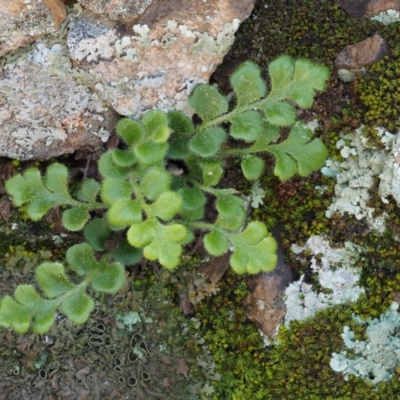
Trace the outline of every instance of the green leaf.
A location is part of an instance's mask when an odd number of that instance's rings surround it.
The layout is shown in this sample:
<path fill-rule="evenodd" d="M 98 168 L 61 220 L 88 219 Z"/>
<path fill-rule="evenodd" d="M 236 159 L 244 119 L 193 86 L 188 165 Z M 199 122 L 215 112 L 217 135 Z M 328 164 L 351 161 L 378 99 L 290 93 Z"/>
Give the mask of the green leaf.
<path fill-rule="evenodd" d="M 144 140 L 147 134 L 145 128 L 142 123 L 138 122 L 139 121 L 134 121 L 128 118 L 124 118 L 119 121 L 116 128 L 117 133 L 128 145 L 132 147 L 137 144 Z"/>
<path fill-rule="evenodd" d="M 16 206 L 20 206 L 30 200 L 34 197 L 34 192 L 30 188 L 25 178 L 20 174 L 14 176 L 10 179 L 6 181 L 5 186 L 7 193 L 13 197 L 13 202 Z"/>
<path fill-rule="evenodd" d="M 110 293 L 114 293 L 120 289 L 123 285 L 125 281 L 125 269 L 123 265 L 119 263 L 108 264 L 104 259 L 100 263 L 100 270 L 95 276 L 91 283 L 92 287 L 96 290 L 100 292 Z"/>
<path fill-rule="evenodd" d="M 81 290 L 62 302 L 61 306 L 61 310 L 73 323 L 78 324 L 84 323 L 88 319 L 90 314 L 94 307 L 94 303 L 92 299 L 82 290 Z"/>
<path fill-rule="evenodd" d="M 89 218 L 89 213 L 87 207 L 75 207 L 64 211 L 62 215 L 62 223 L 64 227 L 68 230 L 73 231 L 78 231 L 82 229 L 85 225 Z"/>
<path fill-rule="evenodd" d="M 36 278 L 41 288 L 48 298 L 53 298 L 59 296 L 67 292 L 72 289 L 74 285 L 70 283 L 65 274 L 65 271 L 63 265 L 58 263 L 43 263 L 37 268 L 36 273 Z"/>
<path fill-rule="evenodd" d="M 117 248 L 113 252 L 113 256 L 116 261 L 126 266 L 131 265 L 137 264 L 141 259 L 142 252 L 139 248 L 132 247 L 126 239 L 122 239 Z"/>
<path fill-rule="evenodd" d="M 170 189 L 171 177 L 169 173 L 165 169 L 157 167 L 154 167 L 146 174 L 140 186 L 142 192 L 149 200 L 153 201 L 157 200 L 162 193 Z"/>
<path fill-rule="evenodd" d="M 34 333 L 39 334 L 43 334 L 50 330 L 51 326 L 54 324 L 56 307 L 48 307 L 45 310 L 39 313 L 34 317 L 32 329 Z"/>
<path fill-rule="evenodd" d="M 204 122 L 210 121 L 215 118 L 227 112 L 228 108 L 228 103 L 225 97 L 220 94 L 217 89 L 212 86 L 205 84 L 201 84 L 196 87 L 192 93 L 189 98 L 189 104 L 196 114 L 198 114 Z"/>
<path fill-rule="evenodd" d="M 104 202 L 108 204 L 112 204 L 119 199 L 130 200 L 132 195 L 132 191 L 130 183 L 126 181 L 118 180 L 114 180 L 106 177 L 103 181 L 101 188 L 101 197 Z"/>
<path fill-rule="evenodd" d="M 94 271 L 98 268 L 98 263 L 94 256 L 93 250 L 89 244 L 85 243 L 80 243 L 82 244 L 77 244 L 71 247 L 67 250 L 66 257 L 67 261 L 71 267 L 73 269 L 81 276 L 89 274 Z"/>
<path fill-rule="evenodd" d="M 284 102 L 267 102 L 264 107 L 260 107 L 265 113 L 267 119 L 272 125 L 281 126 L 286 126 L 291 125 L 295 122 L 296 114 L 294 107 L 288 103 Z"/>
<path fill-rule="evenodd" d="M 297 171 L 302 176 L 307 176 L 313 171 L 317 170 L 323 166 L 327 157 L 327 150 L 323 143 L 320 139 L 315 139 L 311 141 L 312 136 L 312 132 L 300 123 L 298 123 L 293 126 L 287 139 L 279 144 L 269 145 L 267 150 L 276 156 L 276 166 L 273 172 L 282 180 L 287 179 L 293 176 Z"/>
<path fill-rule="evenodd" d="M 268 236 L 269 234 L 267 229 L 265 225 L 262 223 L 258 221 L 251 221 L 247 226 L 238 236 L 247 244 L 250 245 L 255 245 L 259 243 L 263 240 L 263 238 Z"/>
<path fill-rule="evenodd" d="M 245 230 L 235 235 L 230 235 L 230 238 L 233 244 L 234 250 L 232 257 L 230 261 L 232 268 L 238 273 L 248 273 L 255 274 L 261 271 L 269 272 L 275 268 L 277 261 L 277 253 L 276 255 L 277 246 L 276 242 L 270 235 L 264 224 L 260 222 L 254 221 L 249 224 Z"/>
<path fill-rule="evenodd" d="M 156 220 L 147 220 L 141 223 L 132 225 L 127 232 L 127 238 L 129 243 L 134 247 L 141 248 L 145 246 L 151 242 L 155 236 L 158 224 Z"/>
<path fill-rule="evenodd" d="M 26 207 L 26 211 L 28 215 L 31 219 L 35 221 L 38 220 L 52 208 L 58 204 L 54 201 L 50 199 L 41 198 L 37 198 L 30 201 Z"/>
<path fill-rule="evenodd" d="M 66 194 L 69 198 L 68 191 L 68 169 L 64 165 L 56 163 L 58 164 L 53 164 L 48 167 L 44 179 L 44 183 L 45 187 L 54 193 L 59 193 Z"/>
<path fill-rule="evenodd" d="M 105 218 L 95 218 L 86 225 L 83 233 L 86 240 L 91 246 L 94 250 L 99 251 L 104 251 L 105 249 L 104 245 L 105 241 L 111 237 L 111 230 L 109 224 Z"/>
<path fill-rule="evenodd" d="M 126 179 L 128 175 L 129 169 L 120 167 L 116 165 L 113 159 L 112 152 L 108 151 L 102 155 L 99 160 L 98 164 L 99 172 L 104 178 L 117 179 L 117 180 Z"/>
<path fill-rule="evenodd" d="M 259 179 L 263 171 L 264 167 L 264 161 L 260 158 L 252 155 L 248 155 L 243 158 L 243 159 L 241 163 L 241 167 L 244 175 L 246 179 L 250 180 L 254 180 Z"/>
<path fill-rule="evenodd" d="M 116 166 L 123 168 L 128 168 L 130 167 L 136 163 L 136 159 L 132 151 L 130 150 L 113 149 L 110 152 L 112 156 L 112 160 Z"/>
<path fill-rule="evenodd" d="M 266 92 L 266 86 L 261 76 L 259 67 L 255 64 L 251 62 L 245 62 L 232 74 L 230 80 L 233 88 L 236 93 L 237 97 L 237 104 L 239 108 L 243 106 L 251 103 L 265 96 Z"/>
<path fill-rule="evenodd" d="M 159 143 L 163 143 L 167 141 L 170 134 L 170 130 L 168 126 L 168 120 L 167 116 L 163 111 L 159 110 L 151 110 L 146 113 L 143 117 L 142 122 L 148 130 L 149 134 L 154 142 Z"/>
<path fill-rule="evenodd" d="M 14 293 L 15 300 L 19 303 L 25 305 L 33 305 L 38 302 L 42 301 L 42 300 L 40 296 L 31 285 L 19 285 L 16 289 Z"/>
<path fill-rule="evenodd" d="M 182 208 L 180 213 L 182 217 L 187 220 L 196 220 L 201 219 L 204 217 L 206 198 L 200 189 L 196 188 L 181 188 L 178 192 L 182 199 Z"/>
<path fill-rule="evenodd" d="M 172 191 L 166 191 L 161 194 L 157 201 L 149 206 L 150 210 L 158 217 L 166 221 L 170 220 L 181 210 L 182 206 L 182 200 L 180 196 L 176 193 Z"/>
<path fill-rule="evenodd" d="M 219 215 L 215 224 L 220 227 L 226 229 L 233 231 L 238 230 L 242 227 L 246 216 L 246 212 L 243 205 L 243 201 L 238 197 L 229 195 L 219 196 L 217 200 L 216 205 Z"/>
<path fill-rule="evenodd" d="M 228 251 L 229 247 L 229 243 L 222 234 L 215 230 L 214 231 L 205 235 L 203 240 L 204 242 L 205 247 L 208 252 L 209 253 L 214 256 L 220 256 Z"/>
<path fill-rule="evenodd" d="M 269 72 L 271 79 L 271 91 L 268 97 L 271 100 L 277 101 L 285 99 L 290 99 L 294 101 L 302 108 L 308 108 L 312 106 L 316 90 L 323 90 L 329 77 L 329 71 L 326 67 L 314 64 L 307 60 L 300 59 L 295 61 L 288 56 L 282 56 L 270 63 L 269 68 Z"/>
<path fill-rule="evenodd" d="M 262 128 L 262 119 L 260 114 L 256 111 L 248 111 L 232 118 L 231 121 L 232 123 L 230 131 L 230 135 L 236 139 L 240 139 L 248 142 L 252 142 L 256 140 L 260 133 Z"/>
<path fill-rule="evenodd" d="M 76 198 L 80 200 L 85 202 L 92 203 L 96 202 L 96 198 L 100 190 L 100 184 L 96 181 L 93 179 L 85 179 L 82 183 L 79 189 L 76 194 Z"/>
<path fill-rule="evenodd" d="M 169 269 L 172 269 L 178 266 L 183 247 L 178 243 L 182 243 L 186 238 L 187 234 L 187 230 L 183 225 L 177 224 L 166 226 L 158 224 L 154 239 L 151 243 L 144 248 L 143 253 L 146 258 L 152 261 L 155 260 L 159 260 L 160 264 Z"/>
<path fill-rule="evenodd" d="M 180 134 L 181 133 L 175 133 L 170 137 L 169 144 L 169 148 L 167 153 L 167 157 L 170 159 L 183 159 L 187 157 L 190 153 L 189 144 L 189 140 L 188 136 Z"/>
<path fill-rule="evenodd" d="M 160 143 L 146 142 L 139 145 L 134 148 L 134 152 L 139 162 L 143 165 L 147 166 L 151 166 L 159 163 L 163 160 L 168 149 L 168 143 Z"/>
<path fill-rule="evenodd" d="M 126 227 L 135 223 L 138 223 L 142 221 L 142 211 L 141 206 L 139 201 L 135 200 L 129 200 L 119 199 L 111 206 L 107 214 L 108 219 L 111 224 L 118 227 Z"/>
<path fill-rule="evenodd" d="M 28 331 L 30 324 L 31 315 L 31 311 L 28 306 L 24 306 L 19 304 L 13 300 L 10 296 L 6 296 L 1 299 L 0 304 L 0 325 L 6 328 L 10 327 L 12 325 L 14 329 L 17 333 L 24 333 Z"/>
<path fill-rule="evenodd" d="M 199 162 L 200 168 L 201 166 L 202 172 L 203 184 L 208 187 L 217 185 L 222 177 L 224 170 L 222 164 L 222 160 L 204 160 Z"/>
<path fill-rule="evenodd" d="M 219 151 L 221 144 L 225 142 L 226 138 L 226 133 L 224 129 L 219 127 L 212 127 L 200 131 L 190 140 L 189 145 L 190 150 L 199 155 L 203 157 L 210 157 L 215 155 Z"/>
<path fill-rule="evenodd" d="M 173 132 L 171 139 L 173 139 L 176 135 L 180 135 L 182 137 L 186 137 L 191 136 L 194 132 L 194 126 L 190 118 L 182 112 L 177 110 L 167 112 L 167 116 L 169 125 Z"/>
<path fill-rule="evenodd" d="M 275 268 L 277 262 L 276 247 L 277 249 L 276 241 L 271 237 L 266 237 L 259 243 L 253 246 L 241 244 L 234 244 L 234 252 L 231 258 L 230 263 L 235 272 L 241 274 L 247 272 L 253 274 L 259 273 L 260 271 L 269 272 Z"/>

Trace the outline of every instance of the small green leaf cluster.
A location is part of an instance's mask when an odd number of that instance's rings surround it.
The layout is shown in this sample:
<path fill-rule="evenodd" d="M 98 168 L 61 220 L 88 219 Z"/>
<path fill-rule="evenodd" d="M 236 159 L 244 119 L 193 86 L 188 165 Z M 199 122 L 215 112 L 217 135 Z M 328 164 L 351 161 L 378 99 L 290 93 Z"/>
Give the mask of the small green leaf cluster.
<path fill-rule="evenodd" d="M 262 222 L 245 223 L 247 215 L 243 200 L 234 188 L 218 188 L 223 176 L 226 158 L 234 156 L 239 157 L 243 174 L 247 180 L 258 180 L 266 166 L 262 154 L 268 152 L 276 158 L 275 174 L 281 179 L 288 179 L 297 173 L 306 176 L 323 165 L 327 155 L 326 148 L 320 139 L 313 139 L 311 131 L 296 121 L 295 105 L 304 108 L 311 107 L 316 91 L 323 90 L 329 74 L 327 69 L 305 60 L 294 60 L 284 55 L 271 63 L 269 69 L 271 88 L 269 93 L 258 66 L 246 61 L 231 77 L 231 83 L 236 95 L 236 102 L 233 106 L 215 87 L 205 84 L 197 86 L 190 97 L 189 104 L 202 121 L 196 124 L 181 111 L 150 110 L 138 121 L 126 118 L 117 123 L 117 132 L 124 145 L 104 153 L 99 160 L 98 167 L 102 178 L 101 182 L 91 179 L 84 180 L 78 190 L 71 194 L 68 185 L 68 169 L 60 164 L 51 165 L 43 177 L 35 167 L 10 179 L 5 186 L 17 206 L 25 205 L 28 216 L 34 220 L 39 219 L 54 206 L 63 206 L 62 223 L 70 232 L 84 229 L 85 251 L 71 260 L 67 253 L 67 260 L 79 275 L 86 276 L 78 286 L 70 284 L 59 264 L 39 266 L 37 278 L 45 295 L 53 300 L 40 300 L 33 288 L 27 290 L 28 301 L 16 290 L 15 301 L 7 297 L 0 302 L 0 324 L 6 326 L 13 325 L 16 330 L 24 331 L 33 317 L 33 329 L 39 332 L 50 327 L 50 315 L 58 306 L 74 322 L 83 322 L 87 317 L 93 304 L 84 292 L 87 284 L 100 291 L 118 290 L 123 282 L 123 266 L 137 263 L 142 256 L 169 269 L 177 267 L 185 245 L 194 240 L 196 231 L 204 232 L 204 247 L 213 257 L 232 251 L 230 263 L 235 273 L 254 273 L 272 270 L 276 264 L 276 243 Z M 277 143 L 281 126 L 291 126 L 289 135 L 284 141 Z M 216 215 L 213 223 L 206 219 L 206 209 L 212 209 L 212 201 L 215 205 Z M 107 253 L 98 264 L 89 248 Z M 91 210 L 104 210 L 103 217 L 89 220 Z M 63 289 L 56 292 L 45 290 L 54 283 L 61 285 Z M 16 323 L 11 310 L 18 311 L 22 319 Z M 106 242 L 116 244 L 111 253 L 106 250 Z M 230 148 L 231 139 L 241 142 L 236 148 Z M 103 289 L 106 281 L 116 283 L 107 290 Z M 68 304 L 72 304 L 76 309 L 72 313 Z M 182 166 L 181 173 L 176 173 L 177 166 Z M 111 259 L 116 262 L 106 266 Z M 53 276 L 60 276 L 58 282 Z M 45 317 L 46 324 L 40 322 Z"/>
<path fill-rule="evenodd" d="M 0 320 L 0 325 L 6 327 L 12 326 L 15 331 L 19 333 L 27 332 L 31 324 L 33 332 L 40 334 L 48 331 L 54 322 L 55 312 L 58 308 L 74 323 L 79 324 L 86 321 L 94 306 L 93 300 L 87 295 L 86 290 L 88 285 L 99 292 L 112 293 L 118 290 L 125 281 L 125 267 L 120 263 L 109 263 L 109 256 L 104 256 L 99 262 L 95 259 L 93 250 L 89 244 L 84 243 L 71 246 L 67 251 L 66 258 L 70 268 L 83 278 L 82 282 L 75 284 L 68 279 L 63 264 L 47 262 L 41 264 L 36 271 L 36 279 L 46 298 L 42 298 L 32 285 L 19 285 L 14 293 L 14 299 L 8 295 L 1 299 Z"/>

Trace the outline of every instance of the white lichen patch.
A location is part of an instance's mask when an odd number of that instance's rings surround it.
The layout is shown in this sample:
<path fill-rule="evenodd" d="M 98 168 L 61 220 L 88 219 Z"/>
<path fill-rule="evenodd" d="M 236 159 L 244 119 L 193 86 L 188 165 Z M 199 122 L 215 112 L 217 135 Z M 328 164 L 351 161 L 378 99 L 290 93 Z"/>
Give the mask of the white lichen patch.
<path fill-rule="evenodd" d="M 289 285 L 285 292 L 286 298 L 285 302 L 287 310 L 285 318 L 285 325 L 289 326 L 291 320 L 304 320 L 315 315 L 316 311 L 349 301 L 354 302 L 365 290 L 357 284 L 360 278 L 361 269 L 352 267 L 359 257 L 360 247 L 350 242 L 345 242 L 344 248 L 332 248 L 324 237 L 320 236 L 313 236 L 308 239 L 305 247 L 300 247 L 296 245 L 292 245 L 292 250 L 296 255 L 306 250 L 311 251 L 312 255 L 310 268 L 317 276 L 320 290 L 314 290 L 313 285 L 304 282 L 304 275 L 296 282 Z"/>
<path fill-rule="evenodd" d="M 342 214 L 349 213 L 359 219 L 365 218 L 369 226 L 379 232 L 384 231 L 384 225 L 382 219 L 374 217 L 374 208 L 367 206 L 370 195 L 370 190 L 374 187 L 375 181 L 373 180 L 382 173 L 387 155 L 387 152 L 368 146 L 367 139 L 362 135 L 363 127 L 361 127 L 352 135 L 342 135 L 336 146 L 341 149 L 341 154 L 345 161 L 338 163 L 328 159 L 326 165 L 321 171 L 327 175 L 336 177 L 335 197 L 332 203 L 326 212 L 326 215 L 329 219 L 336 211 Z"/>
<path fill-rule="evenodd" d="M 382 137 L 386 139 L 387 143 L 391 144 L 391 149 L 390 154 L 386 157 L 382 173 L 379 176 L 380 179 L 379 192 L 381 198 L 384 203 L 388 203 L 388 197 L 392 196 L 400 207 L 400 135 L 398 132 L 396 136 L 389 134 L 393 137 L 388 136 L 387 134 Z"/>
<path fill-rule="evenodd" d="M 385 25 L 388 25 L 392 23 L 399 22 L 400 20 L 400 12 L 396 10 L 392 9 L 388 9 L 379 13 L 379 14 L 372 17 L 369 19 L 374 20 L 380 22 Z"/>
<path fill-rule="evenodd" d="M 330 365 L 334 371 L 344 373 L 346 381 L 349 375 L 354 375 L 362 378 L 373 384 L 377 384 L 383 381 L 388 380 L 393 376 L 394 369 L 400 365 L 400 338 L 397 336 L 400 328 L 400 314 L 398 310 L 399 305 L 394 301 L 388 311 L 381 315 L 379 319 L 374 319 L 366 321 L 362 321 L 359 317 L 353 316 L 354 321 L 367 326 L 366 331 L 367 340 L 363 341 L 355 340 L 355 333 L 347 326 L 344 327 L 342 337 L 347 348 L 352 350 L 355 355 L 351 357 L 347 357 L 347 351 L 342 351 L 339 353 L 332 353 Z"/>

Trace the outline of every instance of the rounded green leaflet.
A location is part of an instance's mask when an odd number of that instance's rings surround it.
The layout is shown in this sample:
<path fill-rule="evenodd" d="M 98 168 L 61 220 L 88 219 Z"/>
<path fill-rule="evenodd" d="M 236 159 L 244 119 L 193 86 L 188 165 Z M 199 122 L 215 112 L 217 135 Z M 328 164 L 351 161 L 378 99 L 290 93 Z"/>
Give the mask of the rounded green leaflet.
<path fill-rule="evenodd" d="M 159 197 L 156 202 L 155 202 L 148 207 L 155 215 L 165 221 L 169 221 L 181 210 L 182 206 L 182 200 L 180 196 L 176 192 L 170 191 L 164 191 Z"/>
<path fill-rule="evenodd" d="M 268 237 L 268 231 L 266 227 L 262 222 L 256 221 L 251 221 L 247 226 L 244 230 L 244 231 L 239 234 L 240 239 L 244 241 L 247 245 L 255 245 L 262 241 L 267 235 Z"/>
<path fill-rule="evenodd" d="M 128 241 L 124 237 L 119 243 L 117 248 L 113 252 L 113 258 L 118 262 L 122 264 L 127 266 L 129 265 L 133 265 L 137 263 L 141 260 L 142 253 L 141 249 L 136 248 L 130 245 Z"/>
<path fill-rule="evenodd" d="M 165 169 L 158 167 L 154 167 L 148 171 L 140 185 L 140 188 L 142 192 L 149 200 L 153 201 L 157 200 L 162 193 L 169 190 L 171 182 L 171 176 Z"/>
<path fill-rule="evenodd" d="M 91 284 L 94 289 L 100 292 L 110 293 L 114 293 L 121 288 L 125 281 L 125 269 L 122 264 L 118 263 L 109 264 L 105 259 L 100 262 L 100 267 L 99 271 L 92 280 Z"/>
<path fill-rule="evenodd" d="M 121 180 L 114 180 L 109 178 L 105 178 L 103 182 L 101 188 L 101 197 L 104 202 L 108 204 L 112 204 L 119 199 L 129 200 L 131 197 L 132 190 L 129 182 Z"/>
<path fill-rule="evenodd" d="M 26 212 L 31 219 L 35 221 L 40 219 L 41 218 L 52 208 L 58 204 L 54 201 L 50 199 L 42 198 L 37 198 L 28 202 L 26 209 Z"/>
<path fill-rule="evenodd" d="M 98 163 L 98 167 L 101 175 L 105 178 L 118 179 L 126 179 L 128 175 L 129 169 L 120 167 L 116 165 L 113 159 L 112 152 L 107 150 L 100 158 Z"/>
<path fill-rule="evenodd" d="M 64 266 L 59 263 L 43 263 L 37 268 L 36 273 L 36 278 L 42 290 L 48 298 L 53 298 L 59 296 L 71 290 L 75 286 L 70 283 L 65 273 Z"/>
<path fill-rule="evenodd" d="M 178 224 L 173 224 L 171 225 L 163 226 L 162 231 L 163 231 L 163 235 L 170 241 L 177 243 L 181 243 L 186 240 L 187 234 L 187 229 L 184 225 Z"/>
<path fill-rule="evenodd" d="M 15 290 L 14 294 L 15 300 L 21 304 L 26 305 L 31 307 L 35 307 L 35 304 L 43 300 L 41 298 L 39 295 L 33 287 L 34 286 L 28 285 L 26 285 L 22 284 L 24 285 L 19 285 Z"/>
<path fill-rule="evenodd" d="M 252 155 L 248 155 L 242 158 L 241 167 L 244 175 L 246 179 L 250 180 L 254 180 L 259 179 L 263 171 L 264 167 L 264 161 L 260 158 Z"/>
<path fill-rule="evenodd" d="M 265 83 L 261 76 L 260 70 L 258 66 L 251 62 L 245 62 L 232 74 L 230 80 L 237 97 L 238 107 L 249 104 L 265 96 L 267 88 Z"/>
<path fill-rule="evenodd" d="M 95 218 L 90 221 L 85 227 L 83 232 L 85 239 L 95 251 L 104 251 L 105 249 L 104 245 L 105 241 L 111 237 L 111 229 L 105 217 L 102 218 Z"/>
<path fill-rule="evenodd" d="M 119 199 L 112 204 L 107 214 L 108 220 L 113 226 L 121 227 L 126 227 L 135 223 L 138 223 L 142 221 L 142 211 L 141 206 L 139 201 L 135 200 L 131 200 Z"/>
<path fill-rule="evenodd" d="M 85 179 L 82 183 L 80 187 L 75 196 L 78 199 L 85 202 L 92 203 L 96 202 L 96 198 L 100 190 L 100 184 L 96 181 L 93 179 Z"/>
<path fill-rule="evenodd" d="M 246 216 L 246 212 L 241 199 L 235 196 L 227 195 L 223 196 L 219 196 L 216 205 L 219 215 L 215 224 L 225 229 L 228 229 L 234 231 L 240 229 L 242 226 Z"/>
<path fill-rule="evenodd" d="M 183 218 L 189 220 L 194 220 L 201 219 L 204 217 L 206 198 L 200 189 L 196 188 L 181 188 L 178 192 L 182 199 L 182 209 L 180 213 Z"/>
<path fill-rule="evenodd" d="M 136 159 L 132 151 L 130 150 L 129 150 L 114 149 L 110 151 L 112 156 L 112 159 L 116 166 L 123 168 L 128 168 L 135 164 L 136 163 Z"/>
<path fill-rule="evenodd" d="M 222 160 L 203 160 L 198 163 L 202 170 L 202 174 L 203 182 L 204 186 L 214 186 L 218 184 L 222 176 L 224 171 L 223 164 Z"/>
<path fill-rule="evenodd" d="M 264 106 L 260 107 L 265 113 L 266 118 L 270 124 L 278 126 L 287 126 L 292 125 L 295 121 L 296 117 L 296 113 L 294 107 L 290 104 L 286 102 L 280 102 L 268 103 L 266 102 Z"/>
<path fill-rule="evenodd" d="M 51 327 L 54 323 L 55 319 L 54 317 L 55 315 L 56 307 L 48 307 L 48 308 L 34 316 L 32 328 L 33 332 L 37 334 L 42 334 L 47 332 Z"/>
<path fill-rule="evenodd" d="M 181 111 L 174 110 L 168 112 L 167 116 L 169 125 L 172 130 L 174 135 L 180 135 L 186 138 L 194 133 L 194 126 L 191 119 Z"/>
<path fill-rule="evenodd" d="M 85 225 L 89 218 L 89 213 L 87 207 L 75 207 L 64 211 L 62 215 L 62 223 L 65 228 L 71 231 L 78 231 L 82 229 Z"/>
<path fill-rule="evenodd" d="M 164 158 L 168 149 L 168 143 L 162 143 L 146 142 L 134 147 L 134 152 L 139 162 L 143 165 L 147 166 L 151 166 L 160 163 Z"/>
<path fill-rule="evenodd" d="M 169 129 L 167 132 L 167 136 L 164 138 L 162 133 L 160 133 L 160 129 L 162 131 L 166 128 L 168 128 L 168 119 L 166 113 L 160 110 L 150 110 L 142 116 L 142 121 L 143 125 L 147 128 L 148 133 L 154 141 L 159 142 L 163 142 L 168 139 L 169 135 Z M 163 139 L 165 140 L 159 140 Z"/>
<path fill-rule="evenodd" d="M 211 157 L 218 153 L 220 147 L 225 141 L 227 136 L 225 130 L 219 127 L 212 127 L 200 131 L 190 140 L 189 145 L 190 150 L 199 155 L 203 157 Z"/>
<path fill-rule="evenodd" d="M 230 134 L 233 138 L 243 140 L 247 142 L 254 142 L 260 134 L 262 129 L 262 119 L 260 113 L 256 111 L 252 110 L 243 113 L 239 115 L 235 116 L 231 119 L 231 125 Z"/>
<path fill-rule="evenodd" d="M 10 179 L 6 181 L 5 186 L 7 193 L 13 197 L 13 203 L 17 206 L 21 206 L 26 202 L 32 199 L 35 195 L 34 191 L 31 190 L 28 183 L 24 177 L 20 174 L 14 176 Z"/>
<path fill-rule="evenodd" d="M 248 254 L 245 250 L 241 250 L 240 248 L 235 247 L 234 252 L 231 258 L 230 259 L 230 264 L 232 268 L 235 272 L 239 274 L 243 274 L 247 272 L 247 264 L 249 259 L 249 255 Z"/>
<path fill-rule="evenodd" d="M 95 258 L 92 247 L 86 243 L 83 243 L 74 245 L 67 250 L 66 257 L 67 261 L 72 268 L 80 275 L 84 275 L 88 274 L 92 272 L 98 268 L 98 263 Z"/>
<path fill-rule="evenodd" d="M 73 323 L 78 324 L 84 323 L 88 319 L 90 314 L 94 307 L 94 303 L 92 299 L 84 292 L 84 289 L 82 289 L 65 300 L 61 304 L 61 310 Z"/>
<path fill-rule="evenodd" d="M 116 128 L 117 133 L 129 146 L 133 146 L 139 143 L 144 140 L 147 134 L 145 128 L 142 123 L 138 122 L 139 121 L 134 121 L 128 118 L 124 118 L 119 121 Z"/>
<path fill-rule="evenodd" d="M 46 188 L 55 193 L 63 193 L 68 195 L 68 169 L 62 164 L 57 163 L 51 165 L 47 168 L 46 173 L 43 180 Z"/>
<path fill-rule="evenodd" d="M 214 231 L 205 235 L 203 240 L 204 242 L 205 247 L 208 252 L 209 253 L 214 256 L 220 256 L 228 251 L 229 247 L 229 243 L 226 239 L 222 234 L 215 230 Z"/>
<path fill-rule="evenodd" d="M 196 114 L 198 114 L 204 122 L 210 121 L 215 118 L 227 112 L 228 108 L 228 103 L 225 97 L 220 94 L 217 89 L 210 85 L 206 84 L 199 84 L 193 91 L 189 98 L 189 104 Z"/>
<path fill-rule="evenodd" d="M 277 247 L 276 242 L 272 237 L 266 237 L 261 242 L 254 246 L 251 246 L 249 261 L 247 265 L 247 271 L 252 274 L 255 274 L 261 271 L 269 272 L 275 268 L 277 263 L 277 256 L 276 251 Z"/>
<path fill-rule="evenodd" d="M 9 296 L 6 296 L 1 299 L 0 304 L 0 325 L 6 328 L 13 326 L 13 329 L 18 333 L 24 333 L 28 331 L 30 324 L 31 317 L 32 313 L 28 306 L 24 306 L 19 304 Z"/>
<path fill-rule="evenodd" d="M 158 224 L 156 220 L 147 220 L 141 223 L 131 225 L 127 232 L 127 238 L 129 243 L 133 246 L 138 248 L 142 248 L 148 244 L 153 240 L 157 230 Z"/>

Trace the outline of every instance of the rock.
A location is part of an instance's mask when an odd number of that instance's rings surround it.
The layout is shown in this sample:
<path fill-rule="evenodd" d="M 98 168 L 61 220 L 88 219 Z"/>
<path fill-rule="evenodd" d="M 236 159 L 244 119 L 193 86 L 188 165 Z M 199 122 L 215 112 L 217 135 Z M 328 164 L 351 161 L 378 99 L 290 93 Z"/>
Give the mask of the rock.
<path fill-rule="evenodd" d="M 29 52 L 19 58 L 17 62 L 8 64 L 0 73 L 0 156 L 5 156 L 22 160 L 35 159 L 41 160 L 71 152 L 83 147 L 95 148 L 108 139 L 110 132 L 115 127 L 117 114 L 110 108 L 106 106 L 100 98 L 75 80 L 66 48 L 56 44 L 51 47 L 44 41 L 39 43 Z"/>
<path fill-rule="evenodd" d="M 111 129 L 115 126 L 117 114 L 139 117 L 145 111 L 154 108 L 170 109 L 175 108 L 188 112 L 187 99 L 192 90 L 198 83 L 207 82 L 233 42 L 235 33 L 241 21 L 249 15 L 256 0 L 210 0 L 201 2 L 169 0 L 81 0 L 77 2 L 56 0 L 0 0 L 0 23 L 3 29 L 0 35 L 0 143 L 0 155 L 25 160 L 34 158 L 43 159 L 74 151 L 84 146 L 94 147 L 106 140 Z M 64 3 L 71 6 L 66 11 Z M 38 39 L 37 44 L 27 46 Z"/>
<path fill-rule="evenodd" d="M 339 69 L 358 69 L 364 66 L 372 64 L 380 60 L 385 56 L 390 54 L 390 50 L 385 40 L 378 34 L 374 34 L 373 36 L 354 44 L 346 46 L 339 54 L 335 60 L 335 66 Z"/>
<path fill-rule="evenodd" d="M 46 0 L 42 2 L 38 0 L 0 0 L 0 24 L 1 28 L 0 37 L 0 57 L 10 51 L 26 45 L 32 42 L 43 35 L 56 32 L 66 16 L 66 11 L 64 3 L 60 0 Z"/>
<path fill-rule="evenodd" d="M 285 290 L 292 281 L 292 274 L 290 268 L 284 263 L 283 254 L 278 241 L 278 263 L 275 270 L 269 273 L 262 273 L 252 278 L 249 284 L 250 292 L 245 299 L 244 302 L 248 319 L 253 322 L 260 331 L 269 339 L 276 334 L 280 324 L 284 322 L 286 313 L 285 298 Z M 278 231 L 280 227 L 275 230 Z"/>
<path fill-rule="evenodd" d="M 336 0 L 338 6 L 342 8 L 347 12 L 353 17 L 358 18 L 370 18 L 378 14 L 383 11 L 391 10 L 395 10 L 400 11 L 400 0 Z"/>
<path fill-rule="evenodd" d="M 87 9 L 97 14 L 99 14 L 103 17 L 109 18 L 110 20 L 127 21 L 131 21 L 136 19 L 145 12 L 148 7 L 154 0 L 138 0 L 134 1 L 130 0 L 79 0 L 80 4 Z"/>
<path fill-rule="evenodd" d="M 193 88 L 199 83 L 208 81 L 210 76 L 226 54 L 234 40 L 234 34 L 242 21 L 250 12 L 256 1 L 222 0 L 218 1 L 198 2 L 194 6 L 192 1 L 186 0 L 176 7 L 176 1 L 168 0 L 153 1 L 136 24 L 124 24 L 107 20 L 87 11 L 72 20 L 69 29 L 67 42 L 71 57 L 76 66 L 86 71 L 89 79 L 85 84 L 92 88 L 120 114 L 137 116 L 150 108 L 179 109 L 188 112 L 187 99 Z"/>

